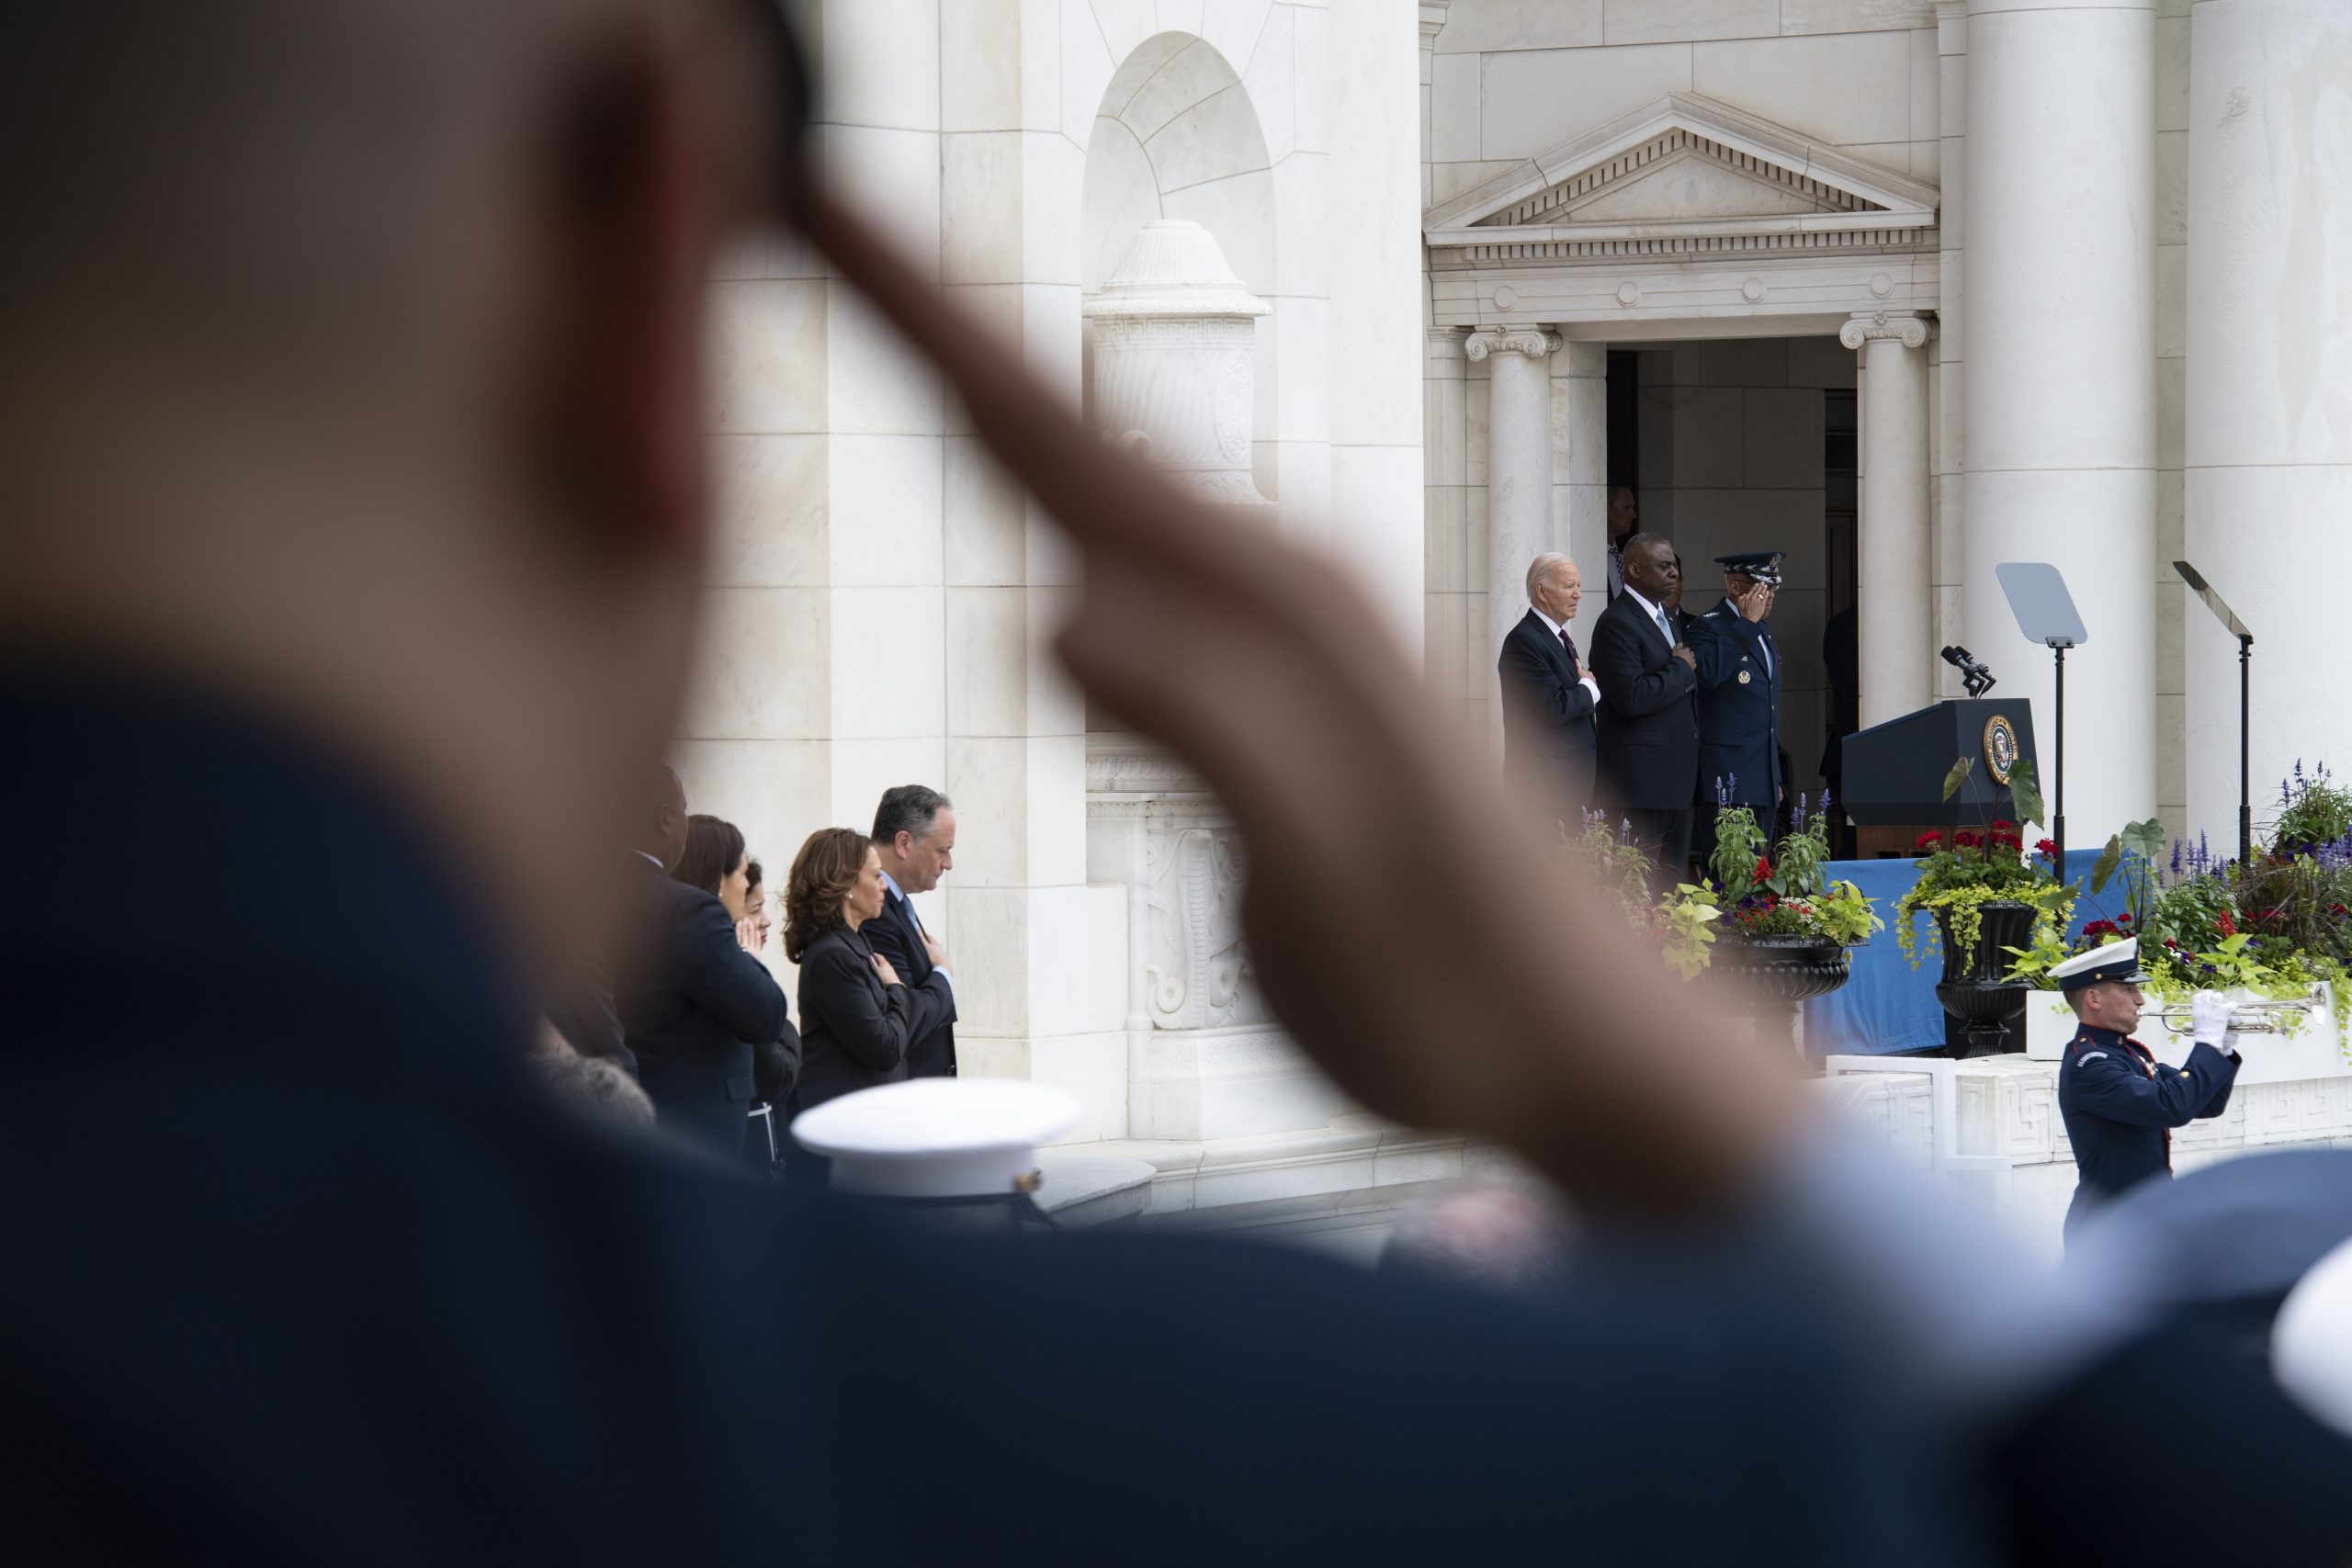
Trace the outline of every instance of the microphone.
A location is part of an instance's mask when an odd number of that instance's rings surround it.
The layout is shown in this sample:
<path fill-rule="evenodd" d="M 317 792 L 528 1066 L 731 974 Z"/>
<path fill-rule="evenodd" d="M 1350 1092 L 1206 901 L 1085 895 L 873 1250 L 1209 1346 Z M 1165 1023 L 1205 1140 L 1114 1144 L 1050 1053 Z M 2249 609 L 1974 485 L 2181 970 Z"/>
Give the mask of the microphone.
<path fill-rule="evenodd" d="M 1965 688 L 1972 698 L 1981 697 L 1996 683 L 1996 677 L 1963 647 L 1955 645 L 1943 648 L 1940 651 L 1943 660 L 1962 672 Z"/>

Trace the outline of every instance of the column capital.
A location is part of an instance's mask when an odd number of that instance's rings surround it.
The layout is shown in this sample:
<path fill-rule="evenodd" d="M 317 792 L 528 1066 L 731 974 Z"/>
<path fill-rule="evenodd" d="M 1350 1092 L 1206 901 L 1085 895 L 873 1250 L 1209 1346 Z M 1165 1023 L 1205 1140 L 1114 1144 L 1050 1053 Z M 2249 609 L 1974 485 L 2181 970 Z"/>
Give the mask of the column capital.
<path fill-rule="evenodd" d="M 1876 340 L 1896 340 L 1905 348 L 1922 348 L 1933 334 L 1933 322 L 1917 312 L 1878 310 L 1855 313 L 1839 330 L 1839 340 L 1848 349 L 1860 350 L 1866 342 Z"/>
<path fill-rule="evenodd" d="M 1483 330 L 1472 333 L 1464 343 L 1464 353 L 1471 361 L 1482 361 L 1495 353 L 1514 353 L 1540 359 L 1559 349 L 1563 341 L 1558 335 L 1540 327 Z"/>

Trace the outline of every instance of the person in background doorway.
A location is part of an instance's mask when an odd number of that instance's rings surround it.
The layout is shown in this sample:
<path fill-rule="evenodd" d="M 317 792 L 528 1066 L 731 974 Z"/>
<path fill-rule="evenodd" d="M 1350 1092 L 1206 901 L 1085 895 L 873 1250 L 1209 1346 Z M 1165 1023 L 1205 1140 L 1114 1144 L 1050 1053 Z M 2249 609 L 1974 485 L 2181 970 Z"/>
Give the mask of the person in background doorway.
<path fill-rule="evenodd" d="M 1612 604 L 1622 592 L 1623 588 L 1622 555 L 1623 545 L 1636 532 L 1638 511 L 1636 493 L 1631 486 L 1620 484 L 1611 490 L 1606 517 L 1607 537 L 1607 599 Z"/>

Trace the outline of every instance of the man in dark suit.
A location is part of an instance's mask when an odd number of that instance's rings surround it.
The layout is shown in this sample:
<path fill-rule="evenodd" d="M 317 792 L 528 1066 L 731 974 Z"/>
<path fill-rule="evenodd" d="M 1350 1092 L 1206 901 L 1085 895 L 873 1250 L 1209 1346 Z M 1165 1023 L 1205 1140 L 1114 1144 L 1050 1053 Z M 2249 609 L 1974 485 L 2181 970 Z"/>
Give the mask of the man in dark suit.
<path fill-rule="evenodd" d="M 884 913 L 861 930 L 875 953 L 887 960 L 908 986 L 921 987 L 935 971 L 943 976 L 951 997 L 943 1021 L 908 1043 L 907 1065 L 909 1077 L 957 1076 L 955 1038 L 954 976 L 948 970 L 945 947 L 925 929 L 910 896 L 932 890 L 953 865 L 956 829 L 955 808 L 944 794 L 917 784 L 887 790 L 878 804 L 871 837 L 884 873 L 886 897 Z"/>
<path fill-rule="evenodd" d="M 1907 1212 L 1856 1235 L 1903 1174 L 1808 1145 L 1802 1089 L 1758 1054 L 1721 1050 L 1705 1014 L 1595 899 L 1524 864 L 1539 825 L 1464 768 L 1365 592 L 1340 566 L 1180 495 L 1107 446 L 814 183 L 790 179 L 757 67 L 773 6 L 90 2 L 40 9 L 0 60 L 1 197 L 12 298 L 0 374 L 0 818 L 23 825 L 0 883 L 0 1385 L 18 1442 L 0 1477 L 8 1552 L 23 1561 L 804 1562 L 1128 1561 L 1538 1561 L 1570 1541 L 1595 1562 L 1941 1565 L 1986 1544 L 2070 1564 L 2340 1561 L 2345 1450 L 2203 1339 L 1985 1300 L 2003 1270 L 1945 1265 L 1971 1227 Z M 1535 1306 L 1364 1274 L 1308 1255 L 1129 1234 L 992 1243 L 754 1183 L 714 1162 L 561 1118 L 531 1087 L 522 1055 L 567 953 L 613 929 L 649 775 L 676 731 L 711 563 L 704 414 L 711 276 L 773 182 L 834 276 L 908 321 L 1015 476 L 1070 523 L 1087 569 L 1061 648 L 1091 693 L 1216 784 L 1249 852 L 1254 957 L 1282 1025 L 1366 1105 L 1506 1144 L 1646 1247 L 1600 1250 L 1564 1299 Z M 1966 1376 L 2030 1338 L 2033 1367 L 1964 1424 L 1894 1374 Z M 2218 1431 L 2177 1501 L 2137 1482 L 2149 1431 Z M 91 874 L 93 843 L 180 900 L 175 920 L 125 921 L 119 879 Z"/>
<path fill-rule="evenodd" d="M 1688 874 L 1692 803 L 1698 773 L 1697 678 L 1695 655 L 1678 635 L 1668 606 L 1680 578 L 1671 543 L 1656 535 L 1635 534 L 1623 548 L 1625 591 L 1604 610 L 1594 630 L 1590 666 L 1602 695 L 1597 732 L 1601 799 L 1631 821 L 1635 838 L 1654 857 L 1659 885 L 1669 887 Z"/>
<path fill-rule="evenodd" d="M 1561 820 L 1574 825 L 1591 802 L 1596 767 L 1595 714 L 1600 687 L 1584 667 L 1568 627 L 1581 602 L 1580 570 L 1567 556 L 1546 552 L 1534 558 L 1526 575 L 1530 609 L 1505 639 L 1498 662 L 1507 769 L 1540 781 Z"/>
<path fill-rule="evenodd" d="M 1711 862 L 1715 844 L 1715 816 L 1724 806 L 1747 807 L 1770 837 L 1785 791 L 1778 725 L 1784 667 L 1768 620 L 1781 580 L 1781 551 L 1757 551 L 1716 558 L 1726 575 L 1726 593 L 1712 609 L 1690 621 L 1687 634 L 1697 661 L 1701 743 L 1696 816 L 1696 852 L 1702 869 Z"/>
<path fill-rule="evenodd" d="M 770 1043 L 781 1043 L 797 1061 L 797 1045 L 783 991 L 763 964 L 741 948 L 733 921 L 717 897 L 671 876 L 685 846 L 686 801 L 675 774 L 664 767 L 630 880 L 629 966 L 616 992 L 616 1006 L 642 1085 L 662 1124 L 734 1162 L 741 1158 L 752 1104 L 757 1100 L 754 1053 Z"/>

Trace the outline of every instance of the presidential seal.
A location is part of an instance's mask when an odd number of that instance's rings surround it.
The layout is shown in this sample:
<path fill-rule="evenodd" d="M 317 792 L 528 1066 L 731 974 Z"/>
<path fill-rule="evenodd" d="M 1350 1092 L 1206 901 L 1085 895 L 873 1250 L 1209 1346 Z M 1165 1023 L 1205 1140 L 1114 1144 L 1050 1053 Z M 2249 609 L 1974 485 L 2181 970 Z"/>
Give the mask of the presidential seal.
<path fill-rule="evenodd" d="M 2007 716 L 1996 714 L 1988 720 L 1984 734 L 1984 750 L 1989 774 L 1996 784 L 2007 784 L 2019 754 L 2019 743 L 2015 730 Z"/>

